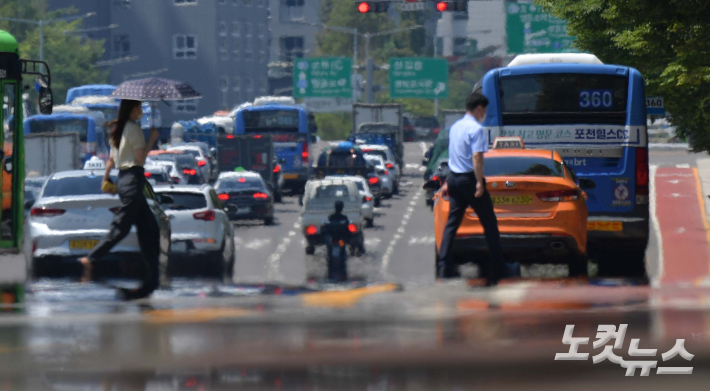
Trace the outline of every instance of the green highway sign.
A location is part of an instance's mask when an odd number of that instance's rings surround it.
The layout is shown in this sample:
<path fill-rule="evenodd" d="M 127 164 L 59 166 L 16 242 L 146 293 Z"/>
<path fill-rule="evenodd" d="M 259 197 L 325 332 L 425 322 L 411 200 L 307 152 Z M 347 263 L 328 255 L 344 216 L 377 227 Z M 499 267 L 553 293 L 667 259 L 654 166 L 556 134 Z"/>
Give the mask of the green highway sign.
<path fill-rule="evenodd" d="M 347 57 L 330 57 L 328 58 L 303 58 L 294 60 L 293 75 L 294 88 L 293 89 L 293 97 L 298 98 L 322 97 L 339 98 L 352 98 L 351 74 L 352 72 L 352 59 Z"/>
<path fill-rule="evenodd" d="M 428 58 L 390 58 L 389 71 L 390 93 L 390 98 L 415 98 L 442 99 L 448 97 L 448 63 L 446 59 Z"/>
<path fill-rule="evenodd" d="M 542 8 L 532 3 L 522 3 L 506 1 L 506 30 L 508 54 L 543 53 L 560 53 L 579 52 L 571 46 L 574 37 L 567 36 L 566 21 L 554 17 L 544 12 Z"/>

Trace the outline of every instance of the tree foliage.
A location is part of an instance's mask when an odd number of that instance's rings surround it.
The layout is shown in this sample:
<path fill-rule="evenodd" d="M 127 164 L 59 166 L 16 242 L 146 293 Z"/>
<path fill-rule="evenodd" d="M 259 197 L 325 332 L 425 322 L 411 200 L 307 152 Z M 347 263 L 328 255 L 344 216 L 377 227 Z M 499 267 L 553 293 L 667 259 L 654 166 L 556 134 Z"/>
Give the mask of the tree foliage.
<path fill-rule="evenodd" d="M 604 62 L 632 66 L 642 73 L 646 81 L 646 96 L 664 96 L 666 110 L 671 116 L 671 122 L 677 129 L 677 134 L 693 138 L 696 150 L 710 151 L 710 1 L 703 0 L 536 0 L 537 4 L 543 6 L 554 15 L 567 20 L 569 34 L 577 37 L 576 45 L 582 50 L 595 54 Z"/>
<path fill-rule="evenodd" d="M 45 25 L 43 29 L 44 37 L 44 45 L 43 56 L 50 68 L 55 103 L 64 102 L 67 90 L 72 87 L 85 84 L 104 83 L 108 81 L 109 71 L 95 66 L 104 53 L 104 45 L 103 41 L 92 40 L 70 32 L 81 28 L 81 19 L 70 22 L 61 21 Z M 49 20 L 75 13 L 73 8 L 47 12 L 47 0 L 0 0 L 0 13 L 3 17 L 32 20 Z M 39 26 L 32 24 L 0 21 L 0 28 L 10 32 L 19 41 L 21 57 L 25 59 L 39 59 Z M 34 78 L 26 78 L 25 83 L 34 88 Z"/>

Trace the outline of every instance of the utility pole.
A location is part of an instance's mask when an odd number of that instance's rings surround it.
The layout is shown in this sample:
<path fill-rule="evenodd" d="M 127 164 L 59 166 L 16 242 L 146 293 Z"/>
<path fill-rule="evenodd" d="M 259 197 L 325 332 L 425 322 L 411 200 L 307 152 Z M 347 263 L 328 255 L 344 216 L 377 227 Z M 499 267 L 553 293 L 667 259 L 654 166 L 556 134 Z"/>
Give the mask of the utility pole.
<path fill-rule="evenodd" d="M 67 22 L 92 16 L 96 15 L 95 11 L 81 15 L 77 15 L 62 17 L 50 20 L 29 20 L 25 19 L 5 18 L 0 18 L 0 20 L 14 22 L 37 25 L 39 28 L 39 60 L 42 61 L 44 60 L 43 54 L 44 44 L 44 38 L 43 34 L 44 26 L 53 23 L 61 21 L 67 21 Z"/>

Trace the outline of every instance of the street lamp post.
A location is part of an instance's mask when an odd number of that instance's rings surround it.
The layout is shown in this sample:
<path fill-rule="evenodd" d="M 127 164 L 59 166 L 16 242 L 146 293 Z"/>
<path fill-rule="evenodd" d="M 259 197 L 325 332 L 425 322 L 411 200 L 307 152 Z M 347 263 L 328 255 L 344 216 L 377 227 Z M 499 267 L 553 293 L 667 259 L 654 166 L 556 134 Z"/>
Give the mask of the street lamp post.
<path fill-rule="evenodd" d="M 53 23 L 61 21 L 71 21 L 88 17 L 96 15 L 96 12 L 91 12 L 81 15 L 77 15 L 62 17 L 50 20 L 29 20 L 25 19 L 5 18 L 0 18 L 0 20 L 14 22 L 37 25 L 39 28 L 39 60 L 43 62 L 43 55 L 44 41 L 43 32 L 44 26 Z"/>

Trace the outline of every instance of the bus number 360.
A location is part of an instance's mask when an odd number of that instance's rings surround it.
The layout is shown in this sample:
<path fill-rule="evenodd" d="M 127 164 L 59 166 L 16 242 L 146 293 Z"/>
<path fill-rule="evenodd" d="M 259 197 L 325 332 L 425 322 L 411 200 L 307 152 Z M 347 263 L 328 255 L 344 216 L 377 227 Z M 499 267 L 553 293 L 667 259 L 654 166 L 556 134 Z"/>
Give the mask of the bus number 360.
<path fill-rule="evenodd" d="M 579 96 L 579 104 L 580 108 L 611 108 L 613 104 L 613 98 L 612 91 L 608 90 L 581 90 Z"/>

